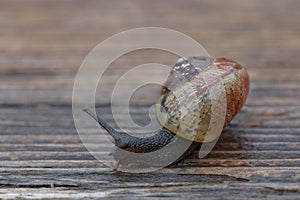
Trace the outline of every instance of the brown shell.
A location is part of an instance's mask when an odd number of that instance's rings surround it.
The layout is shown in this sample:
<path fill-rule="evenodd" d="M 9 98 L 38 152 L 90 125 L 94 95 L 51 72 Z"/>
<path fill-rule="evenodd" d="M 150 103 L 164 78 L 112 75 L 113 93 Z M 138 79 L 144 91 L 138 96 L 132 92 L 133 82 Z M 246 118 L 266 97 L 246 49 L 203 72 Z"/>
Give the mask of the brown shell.
<path fill-rule="evenodd" d="M 213 59 L 206 57 L 193 57 L 186 59 L 180 59 L 172 69 L 164 87 L 160 90 L 162 95 L 157 105 L 157 117 L 159 121 L 165 128 L 182 137 L 197 142 L 208 142 L 213 140 L 220 134 L 210 130 L 213 126 L 223 122 L 223 127 L 228 124 L 241 109 L 247 99 L 249 88 L 249 77 L 246 69 L 236 62 L 232 60 L 224 58 Z M 212 114 L 212 102 L 214 102 L 215 110 Z M 221 111 L 224 107 L 223 115 Z M 217 91 L 223 89 L 223 91 Z"/>

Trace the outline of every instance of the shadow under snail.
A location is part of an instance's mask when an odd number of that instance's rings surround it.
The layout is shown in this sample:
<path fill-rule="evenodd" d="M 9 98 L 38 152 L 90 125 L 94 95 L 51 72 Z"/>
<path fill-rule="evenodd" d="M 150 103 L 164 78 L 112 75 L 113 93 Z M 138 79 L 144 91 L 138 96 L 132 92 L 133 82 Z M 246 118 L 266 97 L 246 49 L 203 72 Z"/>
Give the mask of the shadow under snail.
<path fill-rule="evenodd" d="M 191 141 L 189 146 L 181 156 L 168 166 L 172 165 L 183 159 L 204 142 L 209 142 L 215 140 L 217 136 L 213 134 L 209 135 L 208 132 L 212 114 L 212 98 L 215 98 L 215 102 L 221 101 L 218 92 L 213 94 L 217 97 L 211 97 L 210 93 L 210 89 L 218 84 L 223 86 L 225 98 L 226 98 L 225 105 L 224 119 L 220 122 L 223 129 L 229 123 L 241 109 L 247 99 L 249 88 L 249 77 L 246 69 L 236 62 L 226 58 L 220 58 L 214 59 L 207 57 L 191 57 L 186 59 L 182 58 L 178 60 L 174 67 L 172 68 L 167 80 L 161 90 L 161 94 L 156 111 L 157 119 L 163 127 L 150 136 L 143 138 L 136 137 L 123 132 L 118 132 L 101 118 L 89 110 L 84 110 L 92 117 L 111 135 L 117 147 L 128 152 L 141 153 L 153 152 L 173 142 L 183 142 L 187 140 Z M 117 161 L 127 160 L 115 151 L 114 156 Z M 187 111 L 184 115 L 180 109 L 182 103 L 188 105 Z M 191 87 L 194 92 L 188 91 Z M 169 153 L 175 152 L 167 152 L 165 156 Z"/>

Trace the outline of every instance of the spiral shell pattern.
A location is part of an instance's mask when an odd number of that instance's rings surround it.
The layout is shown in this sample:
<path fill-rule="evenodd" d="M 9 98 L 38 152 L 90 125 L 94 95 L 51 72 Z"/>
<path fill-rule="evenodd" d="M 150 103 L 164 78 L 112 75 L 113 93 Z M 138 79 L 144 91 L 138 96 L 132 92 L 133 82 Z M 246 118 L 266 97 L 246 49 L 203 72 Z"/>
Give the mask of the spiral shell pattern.
<path fill-rule="evenodd" d="M 213 59 L 206 57 L 192 57 L 187 59 L 180 58 L 171 71 L 168 78 L 161 91 L 162 96 L 159 100 L 157 110 L 157 117 L 159 122 L 167 129 L 179 136 L 197 142 L 209 142 L 215 139 L 217 134 L 213 133 L 213 131 L 209 131 L 211 124 L 215 124 L 222 123 L 225 128 L 241 109 L 247 99 L 249 88 L 249 77 L 246 69 L 236 62 L 226 58 L 221 58 Z M 212 99 L 217 102 L 214 116 L 221 116 L 212 118 Z M 222 113 L 220 108 L 224 108 L 224 112 Z M 211 93 L 214 88 L 217 92 Z M 223 89 L 224 91 L 217 91 Z"/>

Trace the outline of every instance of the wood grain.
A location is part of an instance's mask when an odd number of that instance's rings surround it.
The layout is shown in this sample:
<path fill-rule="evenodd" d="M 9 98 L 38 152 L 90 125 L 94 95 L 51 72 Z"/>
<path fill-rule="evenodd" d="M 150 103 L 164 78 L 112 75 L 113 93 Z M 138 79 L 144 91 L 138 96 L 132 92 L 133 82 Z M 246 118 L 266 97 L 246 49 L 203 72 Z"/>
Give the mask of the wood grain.
<path fill-rule="evenodd" d="M 299 199 L 300 191 L 300 39 L 300 2 L 296 0 L 274 1 L 270 0 L 188 1 L 120 1 L 49 0 L 41 1 L 1 0 L 0 5 L 0 174 L 0 199 L 23 198 L 50 198 L 79 199 L 104 197 L 112 199 L 182 199 L 242 199 L 255 198 L 278 199 Z M 156 172 L 143 174 L 118 173 L 108 169 L 91 155 L 83 145 L 76 131 L 72 116 L 72 89 L 76 73 L 82 61 L 94 46 L 113 34 L 132 28 L 145 26 L 158 26 L 174 29 L 189 35 L 202 44 L 213 57 L 227 57 L 236 60 L 248 69 L 251 81 L 250 95 L 244 108 L 224 131 L 212 152 L 202 159 L 197 159 L 197 151 L 173 168 L 166 168 Z M 167 53 L 149 50 L 128 54 L 112 64 L 98 90 L 96 98 L 98 109 L 110 123 L 114 125 L 109 103 L 109 96 L 116 80 L 132 66 L 155 61 L 169 65 L 173 65 L 177 58 Z M 133 105 L 132 110 L 141 121 L 145 120 L 149 104 L 153 100 L 153 95 L 147 95 L 141 104 Z M 90 146 L 98 147 L 97 155 L 107 153 L 107 143 L 98 143 L 93 140 L 102 130 L 88 129 L 91 133 Z M 125 131 L 134 132 L 131 126 L 125 124 Z"/>

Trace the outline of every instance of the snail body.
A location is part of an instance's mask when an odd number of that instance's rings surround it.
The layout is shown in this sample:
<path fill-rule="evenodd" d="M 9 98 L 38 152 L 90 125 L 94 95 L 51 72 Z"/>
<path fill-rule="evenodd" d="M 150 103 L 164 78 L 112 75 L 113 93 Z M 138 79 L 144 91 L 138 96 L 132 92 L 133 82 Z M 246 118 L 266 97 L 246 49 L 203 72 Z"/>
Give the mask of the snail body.
<path fill-rule="evenodd" d="M 162 127 L 150 136 L 145 138 L 139 138 L 123 132 L 119 132 L 115 130 L 100 117 L 87 110 L 85 111 L 94 118 L 112 137 L 116 146 L 121 149 L 129 152 L 140 153 L 146 153 L 155 151 L 173 142 L 179 142 L 191 141 L 189 146 L 185 151 L 173 164 L 181 160 L 204 142 L 210 142 L 218 137 L 213 131 L 209 131 L 211 124 L 220 123 L 224 127 L 229 124 L 234 117 L 241 109 L 245 102 L 248 95 L 249 87 L 249 77 L 246 69 L 236 62 L 232 60 L 224 58 L 213 59 L 206 57 L 192 57 L 187 59 L 179 59 L 171 71 L 167 80 L 161 90 L 161 96 L 157 103 L 156 112 L 157 118 Z M 218 118 L 212 119 L 212 112 L 218 112 L 223 108 L 225 112 L 215 116 L 224 115 L 222 121 Z M 114 158 L 120 161 L 126 159 L 115 151 Z M 215 111 L 212 108 L 212 99 L 217 103 Z M 216 92 L 210 94 L 211 88 L 217 88 Z M 218 91 L 219 86 L 224 89 L 223 93 Z M 166 152 L 166 154 L 173 154 L 177 152 Z M 225 97 L 226 101 L 221 100 Z M 185 107 L 182 111 L 181 106 Z"/>

